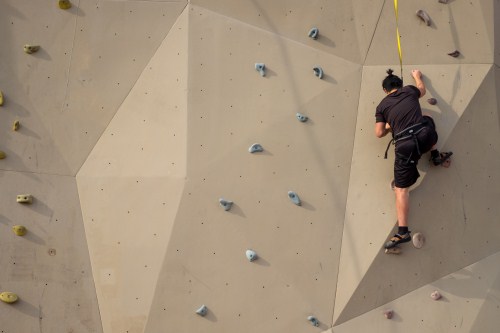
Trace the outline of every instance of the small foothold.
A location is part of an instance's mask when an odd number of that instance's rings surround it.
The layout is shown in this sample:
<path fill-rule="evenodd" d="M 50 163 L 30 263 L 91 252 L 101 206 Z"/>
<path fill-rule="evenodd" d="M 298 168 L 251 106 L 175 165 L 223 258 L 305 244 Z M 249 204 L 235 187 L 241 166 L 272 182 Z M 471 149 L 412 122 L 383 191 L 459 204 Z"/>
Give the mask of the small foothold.
<path fill-rule="evenodd" d="M 233 202 L 222 198 L 219 199 L 220 206 L 224 208 L 225 212 L 226 211 L 230 210 L 233 204 Z"/>
<path fill-rule="evenodd" d="M 311 322 L 312 325 L 318 327 L 319 325 L 319 321 L 313 316 L 309 316 L 308 315 L 307 320 Z"/>
<path fill-rule="evenodd" d="M 454 51 L 450 53 L 448 53 L 448 55 L 453 57 L 455 58 L 459 56 L 460 56 L 460 52 L 457 50 Z"/>
<path fill-rule="evenodd" d="M 430 26 L 431 24 L 431 19 L 427 12 L 421 9 L 416 12 L 416 15 L 425 22 L 427 26 Z"/>
<path fill-rule="evenodd" d="M 261 145 L 257 143 L 254 144 L 248 149 L 250 153 L 261 152 L 263 152 L 264 149 L 263 149 L 262 145 Z"/>
<path fill-rule="evenodd" d="M 15 303 L 19 299 L 17 295 L 15 293 L 9 292 L 3 292 L 1 293 L 0 294 L 0 300 L 6 303 Z"/>
<path fill-rule="evenodd" d="M 208 308 L 204 305 L 201 306 L 201 307 L 196 310 L 196 313 L 201 316 L 205 316 L 207 314 L 208 310 Z"/>
<path fill-rule="evenodd" d="M 438 292 L 440 291 L 435 291 L 431 293 L 431 298 L 434 300 L 438 300 L 442 297 L 440 293 Z"/>
<path fill-rule="evenodd" d="M 448 4 L 449 0 L 438 0 L 439 3 Z"/>
<path fill-rule="evenodd" d="M 0 151 L 0 159 L 5 159 L 6 157 L 6 153 L 2 151 Z"/>
<path fill-rule="evenodd" d="M 251 262 L 256 260 L 257 259 L 257 255 L 255 251 L 249 249 L 249 250 L 246 251 L 246 255 L 247 259 Z"/>
<path fill-rule="evenodd" d="M 320 79 L 322 79 L 323 75 L 323 71 L 321 67 L 317 66 L 316 66 L 314 67 L 313 68 L 314 74 Z"/>
<path fill-rule="evenodd" d="M 20 203 L 31 204 L 33 202 L 33 198 L 32 195 L 28 194 L 23 194 L 21 195 L 17 195 L 17 202 Z"/>
<path fill-rule="evenodd" d="M 297 113 L 296 116 L 297 119 L 302 122 L 306 122 L 308 119 L 308 117 L 300 113 Z"/>
<path fill-rule="evenodd" d="M 0 91 L 0 106 L 3 106 L 4 102 L 4 97 L 2 91 Z"/>
<path fill-rule="evenodd" d="M 20 125 L 20 124 L 19 120 L 17 120 L 13 123 L 12 128 L 13 129 L 11 130 L 16 131 L 19 129 Z"/>
<path fill-rule="evenodd" d="M 21 225 L 16 225 L 12 227 L 13 232 L 18 236 L 24 236 L 27 232 L 27 228 Z"/>
<path fill-rule="evenodd" d="M 265 75 L 265 64 L 263 63 L 255 63 L 255 69 L 259 72 L 262 77 L 266 76 Z"/>
<path fill-rule="evenodd" d="M 385 249 L 385 253 L 388 254 L 396 254 L 396 255 L 401 253 L 401 249 L 397 247 L 391 247 L 393 248 L 389 248 Z"/>
<path fill-rule="evenodd" d="M 386 319 L 390 319 L 392 318 L 394 313 L 393 310 L 385 310 L 383 313 Z"/>
<path fill-rule="evenodd" d="M 314 27 L 309 31 L 308 35 L 309 37 L 315 40 L 318 39 L 319 31 L 319 29 L 315 27 Z"/>
<path fill-rule="evenodd" d="M 294 204 L 299 206 L 301 205 L 301 201 L 298 195 L 294 192 L 289 190 L 288 195 L 290 199 Z"/>
<path fill-rule="evenodd" d="M 424 236 L 422 233 L 418 232 L 414 234 L 412 238 L 412 241 L 415 248 L 419 249 L 423 247 L 425 240 Z"/>
<path fill-rule="evenodd" d="M 427 102 L 432 105 L 436 105 L 437 104 L 437 100 L 434 98 L 429 98 L 428 100 L 427 98 Z"/>
<path fill-rule="evenodd" d="M 31 45 L 28 44 L 24 45 L 24 52 L 28 54 L 31 54 L 37 52 L 40 48 L 40 46 L 36 45 Z"/>
<path fill-rule="evenodd" d="M 65 10 L 71 8 L 72 5 L 70 1 L 68 0 L 59 0 L 58 2 L 59 8 Z"/>

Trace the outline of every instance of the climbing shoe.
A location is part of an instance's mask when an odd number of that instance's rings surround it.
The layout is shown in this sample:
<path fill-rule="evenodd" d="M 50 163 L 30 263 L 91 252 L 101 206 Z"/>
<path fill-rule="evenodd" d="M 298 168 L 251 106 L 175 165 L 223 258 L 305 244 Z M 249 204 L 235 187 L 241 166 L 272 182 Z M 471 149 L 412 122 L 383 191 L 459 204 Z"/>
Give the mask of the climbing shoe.
<path fill-rule="evenodd" d="M 442 165 L 448 161 L 453 154 L 453 152 L 441 152 L 439 155 L 432 157 L 431 158 L 432 163 L 436 166 Z"/>
<path fill-rule="evenodd" d="M 398 245 L 399 244 L 408 242 L 412 240 L 411 235 L 410 236 L 411 231 L 408 231 L 408 232 L 402 235 L 398 234 L 396 234 L 387 242 L 386 243 L 384 247 L 387 249 L 392 248 Z"/>

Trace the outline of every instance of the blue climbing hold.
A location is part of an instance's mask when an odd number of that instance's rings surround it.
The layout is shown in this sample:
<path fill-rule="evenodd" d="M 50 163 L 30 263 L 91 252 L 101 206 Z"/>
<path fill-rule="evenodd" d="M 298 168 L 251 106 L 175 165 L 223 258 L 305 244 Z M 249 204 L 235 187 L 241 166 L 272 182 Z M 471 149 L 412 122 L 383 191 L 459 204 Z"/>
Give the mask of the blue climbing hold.
<path fill-rule="evenodd" d="M 323 75 L 323 71 L 321 67 L 317 66 L 316 66 L 314 67 L 313 68 L 314 74 L 320 79 L 322 79 Z"/>
<path fill-rule="evenodd" d="M 253 144 L 249 149 L 249 152 L 252 153 L 259 152 L 263 152 L 264 149 L 263 149 L 262 145 L 261 145 L 257 143 Z"/>
<path fill-rule="evenodd" d="M 319 325 L 319 321 L 313 316 L 309 316 L 308 315 L 307 320 L 311 322 L 312 325 L 318 327 Z"/>
<path fill-rule="evenodd" d="M 230 210 L 233 204 L 233 202 L 222 198 L 219 199 L 220 206 L 224 208 L 225 212 L 226 211 Z"/>
<path fill-rule="evenodd" d="M 196 310 L 196 313 L 201 316 L 205 316 L 207 314 L 208 310 L 208 308 L 204 305 L 201 306 L 201 307 Z"/>
<path fill-rule="evenodd" d="M 290 199 L 294 204 L 299 206 L 301 205 L 301 201 L 298 195 L 294 192 L 289 190 L 288 195 Z"/>
<path fill-rule="evenodd" d="M 250 249 L 246 251 L 246 255 L 247 259 L 251 262 L 257 259 L 257 255 L 256 252 Z"/>
<path fill-rule="evenodd" d="M 308 35 L 309 37 L 315 40 L 318 38 L 319 33 L 319 29 L 315 27 L 314 27 L 309 31 Z"/>
<path fill-rule="evenodd" d="M 308 117 L 300 113 L 297 113 L 296 116 L 297 119 L 302 122 L 306 122 L 308 119 Z"/>
<path fill-rule="evenodd" d="M 255 69 L 259 72 L 262 77 L 266 76 L 265 75 L 265 64 L 263 63 L 255 63 Z"/>

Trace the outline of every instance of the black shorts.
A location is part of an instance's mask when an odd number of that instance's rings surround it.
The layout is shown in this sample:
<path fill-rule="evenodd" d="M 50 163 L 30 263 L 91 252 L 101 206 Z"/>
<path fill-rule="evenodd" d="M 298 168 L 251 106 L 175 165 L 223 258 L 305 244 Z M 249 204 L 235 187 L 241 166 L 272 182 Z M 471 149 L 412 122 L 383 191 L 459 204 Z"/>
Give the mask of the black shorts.
<path fill-rule="evenodd" d="M 417 135 L 418 147 L 413 137 L 396 142 L 395 152 L 396 156 L 394 166 L 394 174 L 395 186 L 399 188 L 408 188 L 416 182 L 420 175 L 417 168 L 418 160 L 420 159 L 421 155 L 431 150 L 432 147 L 437 143 L 438 137 L 433 119 L 427 116 L 424 116 L 425 126 Z"/>

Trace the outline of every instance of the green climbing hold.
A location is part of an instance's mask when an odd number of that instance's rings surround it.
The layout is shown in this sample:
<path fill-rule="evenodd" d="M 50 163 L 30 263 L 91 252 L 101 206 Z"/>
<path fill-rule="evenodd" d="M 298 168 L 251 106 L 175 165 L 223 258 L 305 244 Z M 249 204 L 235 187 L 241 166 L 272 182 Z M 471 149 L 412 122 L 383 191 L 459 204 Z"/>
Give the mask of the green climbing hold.
<path fill-rule="evenodd" d="M 5 159 L 6 157 L 6 153 L 2 151 L 0 151 L 0 159 Z"/>
<path fill-rule="evenodd" d="M 9 292 L 3 292 L 1 293 L 0 294 L 0 300 L 6 303 L 15 303 L 19 299 L 17 295 L 15 293 Z"/>
<path fill-rule="evenodd" d="M 27 232 L 27 228 L 21 225 L 16 225 L 12 227 L 14 233 L 18 236 L 24 236 Z"/>
<path fill-rule="evenodd" d="M 19 129 L 20 125 L 20 124 L 19 120 L 17 120 L 13 123 L 12 128 L 13 129 L 11 130 L 16 131 Z"/>
<path fill-rule="evenodd" d="M 4 103 L 4 99 L 3 94 L 0 90 L 0 105 L 1 107 Z"/>
<path fill-rule="evenodd" d="M 40 48 L 41 47 L 37 45 L 33 45 L 28 44 L 24 45 L 24 52 L 28 54 L 31 54 L 37 52 Z"/>
<path fill-rule="evenodd" d="M 71 6 L 72 6 L 70 1 L 68 0 L 59 0 L 58 4 L 60 9 L 61 9 L 65 10 L 71 8 Z"/>

